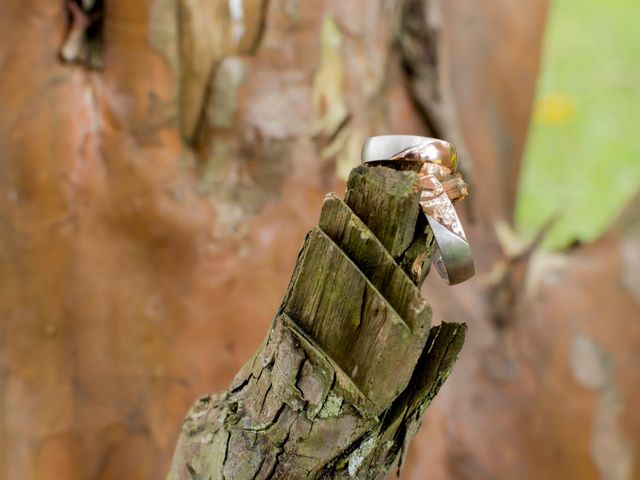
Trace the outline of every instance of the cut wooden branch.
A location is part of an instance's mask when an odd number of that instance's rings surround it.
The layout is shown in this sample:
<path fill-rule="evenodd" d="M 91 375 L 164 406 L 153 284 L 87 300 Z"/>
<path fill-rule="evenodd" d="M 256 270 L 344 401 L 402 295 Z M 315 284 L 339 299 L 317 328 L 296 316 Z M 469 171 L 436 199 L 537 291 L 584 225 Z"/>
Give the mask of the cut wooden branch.
<path fill-rule="evenodd" d="M 254 358 L 241 370 L 227 392 L 201 397 L 187 414 L 168 479 L 304 479 L 379 478 L 394 468 L 418 426 L 425 409 L 449 374 L 464 341 L 466 326 L 446 323 L 430 329 L 431 309 L 418 290 L 428 268 L 433 239 L 418 209 L 418 189 L 416 172 L 364 166 L 352 170 L 344 202 L 331 193 L 326 197 L 318 226 L 307 235 L 287 292 L 266 339 Z"/>

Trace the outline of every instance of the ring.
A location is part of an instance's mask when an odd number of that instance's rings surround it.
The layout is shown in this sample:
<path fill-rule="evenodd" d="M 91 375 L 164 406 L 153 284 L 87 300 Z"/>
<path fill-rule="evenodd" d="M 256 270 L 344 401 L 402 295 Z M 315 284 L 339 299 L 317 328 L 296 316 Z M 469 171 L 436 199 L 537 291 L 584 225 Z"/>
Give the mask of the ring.
<path fill-rule="evenodd" d="M 406 135 L 386 135 L 371 137 L 365 141 L 362 151 L 362 163 L 394 161 L 415 162 L 419 165 L 418 173 L 421 190 L 419 203 L 433 233 L 438 249 L 434 262 L 435 267 L 445 282 L 450 285 L 461 283 L 474 275 L 475 269 L 471 250 L 453 203 L 467 195 L 466 185 L 457 171 L 458 161 L 456 149 L 448 142 L 435 138 Z"/>

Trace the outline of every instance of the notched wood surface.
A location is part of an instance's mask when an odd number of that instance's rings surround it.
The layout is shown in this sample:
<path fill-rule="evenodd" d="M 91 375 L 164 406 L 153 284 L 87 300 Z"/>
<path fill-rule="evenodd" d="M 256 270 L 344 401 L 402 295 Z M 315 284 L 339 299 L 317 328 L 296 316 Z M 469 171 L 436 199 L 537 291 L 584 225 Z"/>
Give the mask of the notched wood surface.
<path fill-rule="evenodd" d="M 384 167 L 358 167 L 351 173 L 344 202 L 331 193 L 326 197 L 318 226 L 307 235 L 287 292 L 263 346 L 238 374 L 227 393 L 202 397 L 193 406 L 185 419 L 169 479 L 312 479 L 381 478 L 396 465 L 419 426 L 422 414 L 450 372 L 465 339 L 466 326 L 446 323 L 430 329 L 431 309 L 419 291 L 433 243 L 425 223 L 418 219 L 416 173 L 400 172 Z"/>

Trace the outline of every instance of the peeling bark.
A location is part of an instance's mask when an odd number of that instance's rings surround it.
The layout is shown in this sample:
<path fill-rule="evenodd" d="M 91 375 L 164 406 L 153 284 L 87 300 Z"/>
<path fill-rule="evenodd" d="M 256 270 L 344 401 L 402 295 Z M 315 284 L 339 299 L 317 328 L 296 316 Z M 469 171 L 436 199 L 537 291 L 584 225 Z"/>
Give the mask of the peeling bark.
<path fill-rule="evenodd" d="M 258 349 L 286 290 L 301 239 L 314 225 L 325 192 L 344 189 L 343 180 L 357 162 L 362 141 L 369 135 L 395 133 L 462 135 L 468 151 L 461 163 L 473 163 L 473 183 L 462 213 L 479 272 L 476 278 L 452 289 L 426 279 L 424 293 L 437 319 L 464 320 L 470 328 L 455 372 L 435 399 L 403 462 L 403 479 L 599 479 L 607 473 L 638 477 L 640 442 L 640 383 L 636 381 L 640 338 L 640 266 L 637 200 L 606 237 L 556 254 L 534 250 L 525 258 L 512 258 L 502 249 L 495 226 L 511 221 L 519 168 L 533 95 L 547 0 L 425 0 L 412 20 L 404 7 L 414 0 L 277 0 L 243 3 L 241 26 L 238 2 L 157 0 L 72 1 L 100 30 L 87 35 L 82 14 L 74 26 L 69 1 L 0 1 L 2 81 L 0 85 L 0 403 L 0 478 L 28 480 L 127 479 L 156 480 L 167 474 L 184 411 L 203 392 L 226 389 L 241 365 Z M 429 231 L 407 242 L 403 234 L 386 245 L 400 256 L 393 258 L 419 284 L 427 273 Z M 456 123 L 438 132 L 418 92 L 440 91 Z M 594 365 L 606 365 L 608 381 L 595 388 L 598 367 L 575 374 L 574 344 L 589 338 Z M 73 52 L 66 61 L 61 51 L 69 42 L 79 53 L 92 38 L 101 42 L 97 67 Z M 322 402 L 311 364 L 302 363 L 299 390 Z M 325 122 L 325 113 L 345 110 L 325 103 L 328 98 L 345 104 L 348 122 Z M 317 416 L 336 415 L 343 397 L 328 396 Z M 493 296 L 495 266 L 506 290 Z M 198 18 L 178 15 L 186 7 Z M 216 44 L 206 43 L 220 26 Z M 316 135 L 314 125 L 330 126 Z M 323 61 L 322 42 L 330 47 Z"/>

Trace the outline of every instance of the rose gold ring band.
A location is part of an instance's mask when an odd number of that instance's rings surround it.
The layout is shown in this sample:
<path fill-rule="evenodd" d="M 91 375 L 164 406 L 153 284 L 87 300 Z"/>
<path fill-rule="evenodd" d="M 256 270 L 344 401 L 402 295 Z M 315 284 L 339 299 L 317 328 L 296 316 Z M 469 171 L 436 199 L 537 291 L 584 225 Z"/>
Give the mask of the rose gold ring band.
<path fill-rule="evenodd" d="M 386 135 L 371 137 L 364 142 L 362 153 L 362 163 L 397 161 L 408 162 L 421 162 L 418 173 L 421 190 L 419 202 L 433 232 L 438 248 L 438 254 L 434 259 L 434 265 L 445 282 L 451 285 L 463 282 L 474 275 L 475 271 L 472 254 L 462 226 L 452 202 L 462 199 L 467 193 L 466 185 L 457 171 L 458 163 L 457 153 L 453 145 L 443 140 L 427 137 L 404 135 Z"/>

